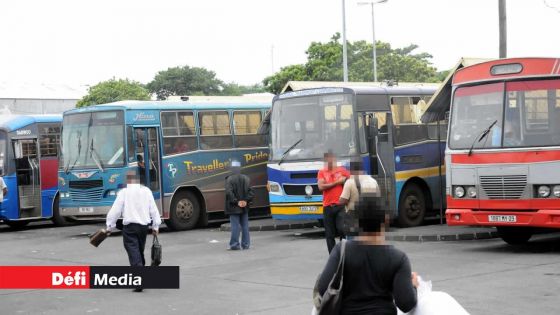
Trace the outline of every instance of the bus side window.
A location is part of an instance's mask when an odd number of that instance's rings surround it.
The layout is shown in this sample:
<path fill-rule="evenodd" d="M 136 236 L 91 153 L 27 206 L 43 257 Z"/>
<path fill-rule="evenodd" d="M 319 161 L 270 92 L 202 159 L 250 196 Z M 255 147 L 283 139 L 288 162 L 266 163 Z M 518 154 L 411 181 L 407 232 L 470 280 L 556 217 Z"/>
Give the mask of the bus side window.
<path fill-rule="evenodd" d="M 200 144 L 202 150 L 223 149 L 232 148 L 233 145 L 232 136 L 230 125 L 230 117 L 228 111 L 204 111 L 198 113 L 199 117 L 200 131 Z"/>
<path fill-rule="evenodd" d="M 235 139 L 235 147 L 258 147 L 266 145 L 266 136 L 258 134 L 258 129 L 262 120 L 261 111 L 234 111 L 233 114 L 234 127 Z"/>
<path fill-rule="evenodd" d="M 40 154 L 42 158 L 47 157 L 58 157 L 58 150 L 60 142 L 60 126 L 52 124 L 41 124 L 39 127 L 39 132 Z"/>
<path fill-rule="evenodd" d="M 393 117 L 393 121 L 395 126 L 396 139 L 397 145 L 416 142 L 428 139 L 428 129 L 426 125 L 421 122 L 421 117 L 427 106 L 425 101 L 420 97 L 391 97 L 391 109 Z"/>
<path fill-rule="evenodd" d="M 161 115 L 161 123 L 163 135 L 163 141 L 164 155 L 177 154 L 193 151 L 198 149 L 196 134 L 196 129 L 193 112 L 187 111 L 182 112 L 163 112 Z"/>

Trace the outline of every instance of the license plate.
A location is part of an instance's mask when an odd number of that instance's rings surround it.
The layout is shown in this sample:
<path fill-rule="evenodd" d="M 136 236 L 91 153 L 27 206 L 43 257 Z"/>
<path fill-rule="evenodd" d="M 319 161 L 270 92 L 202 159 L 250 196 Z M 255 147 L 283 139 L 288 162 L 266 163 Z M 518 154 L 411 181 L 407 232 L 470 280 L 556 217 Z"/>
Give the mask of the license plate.
<path fill-rule="evenodd" d="M 300 211 L 303 212 L 316 212 L 317 210 L 317 206 L 300 206 Z"/>
<path fill-rule="evenodd" d="M 93 213 L 94 211 L 93 207 L 79 207 L 79 213 Z"/>
<path fill-rule="evenodd" d="M 488 218 L 489 222 L 500 222 L 515 223 L 517 220 L 515 215 L 489 215 Z"/>

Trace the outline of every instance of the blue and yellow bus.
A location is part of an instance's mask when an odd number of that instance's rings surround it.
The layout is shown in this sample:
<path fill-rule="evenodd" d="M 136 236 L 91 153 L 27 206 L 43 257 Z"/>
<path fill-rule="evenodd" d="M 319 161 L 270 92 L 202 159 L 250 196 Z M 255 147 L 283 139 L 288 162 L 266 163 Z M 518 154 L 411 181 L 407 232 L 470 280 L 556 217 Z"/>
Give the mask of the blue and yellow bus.
<path fill-rule="evenodd" d="M 58 207 L 57 188 L 58 155 L 62 115 L 37 115 L 33 116 L 3 115 L 0 119 L 0 174 L 3 178 L 8 188 L 8 193 L 0 204 L 0 219 L 10 226 L 15 227 L 21 227 L 34 220 L 51 219 L 58 225 L 66 225 L 66 220 L 60 216 Z"/>
<path fill-rule="evenodd" d="M 152 190 L 161 214 L 171 229 L 184 230 L 207 224 L 209 220 L 223 218 L 225 177 L 230 174 L 230 165 L 232 160 L 240 161 L 245 174 L 249 175 L 256 194 L 253 207 L 268 209 L 268 198 L 266 190 L 266 163 L 268 156 L 267 137 L 256 133 L 261 121 L 270 107 L 270 103 L 246 102 L 229 103 L 225 100 L 221 102 L 184 102 L 127 101 L 76 109 L 65 112 L 63 117 L 62 148 L 59 175 L 60 207 L 62 215 L 78 220 L 105 216 L 119 191 L 125 184 L 126 172 L 131 169 L 140 171 L 141 182 Z"/>
<path fill-rule="evenodd" d="M 353 86 L 301 90 L 282 94 L 273 99 L 273 107 L 270 117 L 270 158 L 268 166 L 269 194 L 272 216 L 277 219 L 322 219 L 322 195 L 317 186 L 317 171 L 323 167 L 323 154 L 331 150 L 343 165 L 347 165 L 350 158 L 359 156 L 363 159 L 366 172 L 377 180 L 384 196 L 392 209 L 396 210 L 394 215 L 402 226 L 413 226 L 421 224 L 426 216 L 444 209 L 443 200 L 444 179 L 443 158 L 445 145 L 446 123 L 442 121 L 424 125 L 420 120 L 429 100 L 436 90 L 436 86 L 376 86 L 357 87 Z"/>

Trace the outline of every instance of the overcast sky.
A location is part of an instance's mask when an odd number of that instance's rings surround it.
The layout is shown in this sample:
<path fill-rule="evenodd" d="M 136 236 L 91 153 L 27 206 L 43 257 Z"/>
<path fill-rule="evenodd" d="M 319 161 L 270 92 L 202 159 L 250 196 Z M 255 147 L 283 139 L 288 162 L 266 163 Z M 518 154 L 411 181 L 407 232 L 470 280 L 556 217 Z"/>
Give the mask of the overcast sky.
<path fill-rule="evenodd" d="M 0 82 L 29 82 L 64 83 L 73 85 L 92 84 L 114 77 L 131 79 L 146 83 L 160 70 L 179 65 L 199 66 L 214 70 L 220 79 L 245 84 L 256 83 L 282 66 L 306 62 L 305 51 L 311 41 L 328 41 L 333 34 L 341 31 L 341 0 L 163 0 L 153 1 L 131 0 L 1 0 L 0 8 Z M 432 62 L 440 71 L 452 67 L 461 56 L 478 57 L 498 57 L 498 0 L 390 0 L 386 3 L 375 6 L 376 32 L 377 39 L 399 47 L 414 43 L 420 46 L 419 50 L 431 53 L 434 57 Z M 556 38 L 560 25 L 560 0 L 507 0 L 508 26 L 508 56 L 549 56 L 560 57 L 560 41 Z M 349 40 L 371 40 L 371 14 L 369 6 L 357 6 L 358 0 L 346 0 L 347 14 L 347 35 Z M 274 45 L 274 59 L 271 53 Z"/>

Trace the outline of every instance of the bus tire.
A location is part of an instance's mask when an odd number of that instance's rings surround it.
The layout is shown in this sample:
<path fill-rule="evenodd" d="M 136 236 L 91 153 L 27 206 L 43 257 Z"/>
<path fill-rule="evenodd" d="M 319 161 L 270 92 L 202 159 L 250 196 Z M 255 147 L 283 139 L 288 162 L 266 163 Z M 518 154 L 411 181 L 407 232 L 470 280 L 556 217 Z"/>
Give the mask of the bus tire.
<path fill-rule="evenodd" d="M 521 245 L 527 243 L 532 236 L 533 232 L 531 228 L 522 227 L 501 226 L 497 227 L 498 234 L 502 240 L 511 245 Z"/>
<path fill-rule="evenodd" d="M 57 226 L 67 226 L 72 224 L 68 219 L 60 215 L 59 203 L 59 199 L 58 195 L 57 195 L 53 204 L 53 210 L 52 208 L 53 213 L 52 220 L 56 227 Z"/>
<path fill-rule="evenodd" d="M 416 183 L 408 183 L 403 190 L 400 197 L 399 204 L 398 222 L 400 227 L 411 227 L 418 226 L 423 223 L 426 211 L 426 203 L 423 191 Z"/>
<path fill-rule="evenodd" d="M 194 228 L 197 226 L 200 216 L 200 204 L 198 198 L 192 193 L 188 191 L 181 191 L 175 195 L 171 204 L 169 221 L 168 219 L 167 224 L 172 230 L 189 230 Z"/>
<path fill-rule="evenodd" d="M 19 229 L 24 227 L 30 222 L 28 221 L 5 221 L 5 222 L 10 228 L 15 229 Z"/>

